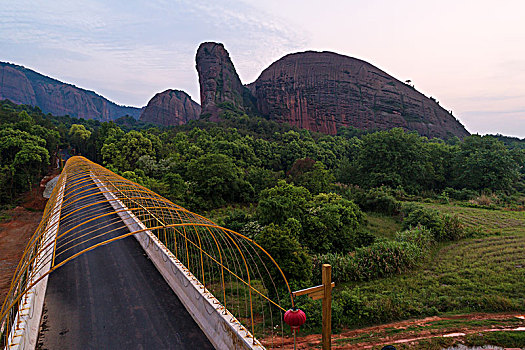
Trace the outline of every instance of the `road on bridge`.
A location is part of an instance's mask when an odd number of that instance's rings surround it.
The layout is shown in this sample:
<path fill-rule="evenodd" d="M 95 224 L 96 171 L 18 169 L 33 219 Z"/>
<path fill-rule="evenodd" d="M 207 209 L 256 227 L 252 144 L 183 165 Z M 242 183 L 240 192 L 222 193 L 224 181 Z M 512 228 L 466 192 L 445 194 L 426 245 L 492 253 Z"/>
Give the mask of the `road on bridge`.
<path fill-rule="evenodd" d="M 45 306 L 37 348 L 42 349 L 214 349 L 210 343 L 155 267 L 134 237 L 129 236 L 81 255 L 50 274 L 45 300 Z M 90 193 L 95 194 L 74 203 L 62 211 L 61 218 L 71 212 L 75 220 L 60 220 L 59 235 L 73 228 L 63 239 L 57 240 L 56 264 L 98 241 L 104 240 L 129 232 L 116 213 L 97 219 L 89 224 L 90 230 L 85 226 L 73 227 L 94 210 L 100 213 L 109 213 L 114 211 L 109 203 L 101 203 L 75 213 L 72 211 L 98 201 L 104 201 L 105 197 L 90 178 L 85 178 L 86 183 L 71 186 L 73 192 L 82 193 L 78 198 Z M 115 229 L 109 235 L 72 247 L 77 243 Z M 69 238 L 80 237 L 72 243 L 66 243 Z M 63 201 L 67 202 L 71 198 L 69 194 Z"/>

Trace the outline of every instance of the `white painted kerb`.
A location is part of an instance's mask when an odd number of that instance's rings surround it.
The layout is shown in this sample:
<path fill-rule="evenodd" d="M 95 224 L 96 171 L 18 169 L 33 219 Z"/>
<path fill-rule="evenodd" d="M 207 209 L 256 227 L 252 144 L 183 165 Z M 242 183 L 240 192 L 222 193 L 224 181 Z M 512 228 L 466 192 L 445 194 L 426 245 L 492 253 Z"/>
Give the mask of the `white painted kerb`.
<path fill-rule="evenodd" d="M 16 315 L 5 349 L 14 350 L 33 350 L 36 346 L 47 286 L 48 278 L 48 274 L 28 291 L 22 298 L 19 305 L 19 309 Z M 66 174 L 64 174 L 60 187 L 57 194 L 57 199 L 51 213 L 51 217 L 46 226 L 45 233 L 42 244 L 46 244 L 55 240 L 58 230 L 64 191 L 66 180 Z M 43 268 L 37 268 L 37 273 L 32 275 L 27 283 L 32 283 L 50 270 L 52 260 L 50 258 L 53 253 L 54 245 L 50 244 L 44 251 L 41 251 L 33 264 L 36 267 L 44 264 Z"/>
<path fill-rule="evenodd" d="M 216 349 L 224 350 L 243 349 L 254 349 L 258 350 L 265 349 L 239 321 L 226 309 L 220 303 L 195 277 L 165 246 L 111 191 L 95 176 L 91 174 L 92 178 L 124 222 L 131 232 L 144 230 L 134 235 L 164 278 L 184 305 L 187 310 Z"/>

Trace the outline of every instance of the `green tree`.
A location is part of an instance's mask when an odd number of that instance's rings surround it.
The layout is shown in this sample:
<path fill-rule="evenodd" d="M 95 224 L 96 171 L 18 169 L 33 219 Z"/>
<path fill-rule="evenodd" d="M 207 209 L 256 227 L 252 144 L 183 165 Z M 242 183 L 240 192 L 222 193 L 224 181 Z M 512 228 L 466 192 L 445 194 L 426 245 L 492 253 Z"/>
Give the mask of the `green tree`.
<path fill-rule="evenodd" d="M 299 283 L 304 285 L 308 285 L 311 278 L 312 267 L 312 261 L 306 250 L 301 246 L 290 227 L 284 227 L 271 224 L 264 228 L 257 238 L 257 243 L 261 245 L 275 260 L 282 270 L 286 277 L 289 281 Z M 281 274 L 276 267 L 267 259 L 264 260 L 271 276 L 277 277 Z M 271 286 L 270 282 L 266 282 L 267 285 Z"/>
<path fill-rule="evenodd" d="M 95 138 L 96 157 L 99 162 L 104 162 L 101 152 L 105 144 L 112 144 L 116 145 L 118 142 L 125 134 L 123 130 L 113 122 L 105 122 L 95 131 L 96 140 Z"/>
<path fill-rule="evenodd" d="M 299 239 L 300 242 L 314 252 L 320 253 L 335 252 L 344 252 L 352 250 L 359 246 L 371 244 L 371 237 L 360 230 L 364 220 L 363 214 L 356 204 L 333 193 L 326 194 L 322 193 L 313 198 L 307 205 L 307 215 L 305 215 L 302 224 L 303 231 Z"/>
<path fill-rule="evenodd" d="M 34 126 L 35 123 L 32 117 L 31 117 L 25 110 L 18 113 L 18 117 L 15 126 L 16 129 L 24 131 L 29 132 L 31 131 L 31 127 Z"/>
<path fill-rule="evenodd" d="M 139 159 L 143 156 L 148 156 L 155 157 L 155 151 L 153 147 L 152 141 L 141 132 L 133 130 L 121 137 L 119 141 L 104 144 L 101 153 L 105 164 L 112 164 L 121 171 L 134 170 Z"/>
<path fill-rule="evenodd" d="M 141 169 L 137 169 L 134 171 L 126 171 L 122 173 L 122 176 L 145 187 L 158 194 L 165 197 L 169 196 L 169 185 L 162 181 L 154 178 L 148 177 Z"/>
<path fill-rule="evenodd" d="M 461 143 L 454 159 L 454 164 L 455 186 L 458 188 L 467 188 L 477 190 L 489 189 L 494 190 L 508 190 L 519 177 L 520 165 L 509 149 L 500 141 L 490 136 L 471 135 Z"/>
<path fill-rule="evenodd" d="M 169 187 L 169 199 L 178 205 L 183 205 L 187 191 L 188 191 L 188 185 L 181 176 L 182 175 L 175 173 L 169 172 L 165 174 L 163 179 L 165 183 L 167 183 Z"/>
<path fill-rule="evenodd" d="M 29 190 L 33 181 L 40 176 L 42 172 L 49 163 L 49 152 L 45 147 L 46 141 L 40 137 L 32 135 L 27 132 L 10 128 L 0 129 L 0 164 L 2 164 L 1 183 L 8 186 L 5 190 L 9 197 L 0 200 L 4 202 L 9 201 L 15 194 L 24 190 Z"/>
<path fill-rule="evenodd" d="M 395 128 L 388 131 L 381 131 L 363 136 L 361 148 L 356 160 L 356 169 L 359 174 L 359 185 L 366 187 L 379 187 L 383 185 L 395 188 L 400 186 L 412 192 L 415 192 L 424 188 L 423 184 L 428 183 L 429 174 L 433 172 L 431 163 L 423 143 L 425 139 L 412 132 L 406 132 L 399 128 Z"/>
<path fill-rule="evenodd" d="M 260 167 L 250 166 L 246 172 L 246 179 L 252 186 L 255 192 L 256 197 L 259 198 L 260 193 L 265 189 L 273 187 L 277 185 L 280 176 L 282 176 L 282 172 L 275 172 L 271 170 Z"/>
<path fill-rule="evenodd" d="M 260 222 L 265 225 L 272 223 L 279 225 L 284 224 L 288 218 L 295 218 L 302 222 L 304 216 L 307 202 L 312 198 L 310 193 L 305 187 L 298 187 L 287 183 L 282 179 L 277 186 L 262 191 L 257 209 L 257 216 Z"/>
<path fill-rule="evenodd" d="M 195 204 L 202 207 L 217 207 L 225 204 L 229 202 L 246 201 L 253 197 L 253 189 L 249 183 L 244 180 L 242 172 L 240 168 L 236 166 L 231 158 L 225 155 L 212 153 L 206 154 L 196 159 L 192 159 L 188 164 L 187 169 L 187 177 L 190 182 L 190 190 L 194 197 Z"/>
<path fill-rule="evenodd" d="M 71 144 L 76 148 L 79 153 L 85 152 L 86 148 L 87 142 L 91 135 L 91 131 L 87 130 L 84 125 L 80 124 L 72 124 L 70 129 L 68 133 L 70 140 Z"/>
<path fill-rule="evenodd" d="M 22 148 L 16 155 L 12 164 L 12 166 L 16 171 L 21 173 L 25 175 L 25 179 L 29 185 L 29 190 L 31 184 L 34 177 L 40 175 L 42 170 L 45 166 L 49 165 L 49 153 L 45 148 L 33 143 L 26 143 Z"/>
<path fill-rule="evenodd" d="M 57 150 L 60 143 L 60 135 L 58 131 L 53 129 L 47 128 L 40 125 L 33 125 L 30 130 L 30 134 L 40 137 L 46 141 L 46 149 L 51 153 L 49 154 L 54 154 Z"/>
<path fill-rule="evenodd" d="M 309 158 L 296 160 L 288 173 L 292 182 L 298 186 L 302 186 L 309 190 L 313 194 L 317 194 L 321 192 L 327 192 L 331 183 L 336 179 L 331 172 L 327 170 L 323 163 L 315 161 Z"/>
<path fill-rule="evenodd" d="M 422 152 L 426 155 L 425 160 L 425 175 L 422 179 L 423 184 L 426 189 L 435 190 L 442 190 L 451 184 L 453 158 L 456 147 L 447 144 L 440 140 L 433 139 L 429 142 L 424 144 Z"/>

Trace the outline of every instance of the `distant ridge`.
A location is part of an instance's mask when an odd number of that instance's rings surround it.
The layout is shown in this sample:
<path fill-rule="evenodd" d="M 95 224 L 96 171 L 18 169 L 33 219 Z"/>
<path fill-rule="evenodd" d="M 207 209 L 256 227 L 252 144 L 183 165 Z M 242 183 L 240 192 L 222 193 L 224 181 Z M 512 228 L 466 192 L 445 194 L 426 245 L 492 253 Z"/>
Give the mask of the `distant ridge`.
<path fill-rule="evenodd" d="M 54 115 L 68 115 L 72 117 L 110 121 L 126 115 L 139 119 L 141 108 L 121 106 L 92 91 L 83 89 L 46 76 L 25 67 L 5 62 L 0 62 L 0 100 L 8 99 L 17 104 L 26 104 L 39 107 L 45 113 L 50 113 Z"/>

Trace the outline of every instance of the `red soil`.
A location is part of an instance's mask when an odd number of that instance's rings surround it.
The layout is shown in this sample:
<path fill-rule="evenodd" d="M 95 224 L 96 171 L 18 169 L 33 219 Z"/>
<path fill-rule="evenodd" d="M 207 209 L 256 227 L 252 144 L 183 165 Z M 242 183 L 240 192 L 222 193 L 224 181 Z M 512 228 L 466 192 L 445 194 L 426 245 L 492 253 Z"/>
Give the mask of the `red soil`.
<path fill-rule="evenodd" d="M 392 332 L 385 332 L 386 329 L 397 329 L 402 330 L 412 326 L 424 326 L 428 323 L 443 320 L 492 320 L 507 319 L 520 316 L 519 313 L 484 314 L 480 313 L 476 314 L 460 315 L 444 317 L 429 317 L 424 319 L 410 320 L 353 330 L 346 330 L 338 334 L 332 335 L 332 349 L 368 349 L 375 348 L 390 344 L 410 343 L 425 339 L 458 333 L 470 334 L 478 332 L 482 332 L 498 330 L 511 330 L 517 327 L 516 325 L 495 326 L 490 328 L 483 327 L 453 326 L 446 328 L 427 330 L 409 331 L 392 334 Z M 321 334 L 313 334 L 305 336 L 298 336 L 297 341 L 297 349 L 304 349 L 321 348 Z M 282 349 L 293 349 L 293 336 L 282 339 L 273 339 L 274 344 L 279 344 L 284 343 Z M 350 342 L 352 338 L 359 338 L 363 340 L 352 344 L 341 343 L 337 341 L 344 339 Z M 370 334 L 371 340 L 362 339 L 365 334 Z M 458 335 L 454 338 L 461 338 L 463 335 Z M 522 313 L 520 318 L 524 319 Z M 525 325 L 524 321 L 521 326 Z"/>
<path fill-rule="evenodd" d="M 46 176 L 39 185 L 36 185 L 22 197 L 22 205 L 3 212 L 10 218 L 0 223 L 0 305 L 2 304 L 8 292 L 13 275 L 22 256 L 25 248 L 40 222 L 47 200 L 41 196 L 47 182 L 57 175 L 55 174 L 50 176 Z"/>

